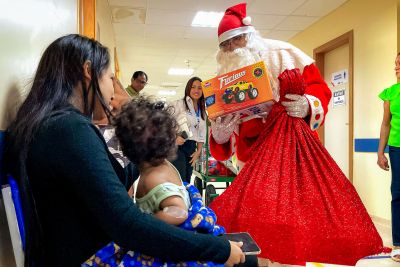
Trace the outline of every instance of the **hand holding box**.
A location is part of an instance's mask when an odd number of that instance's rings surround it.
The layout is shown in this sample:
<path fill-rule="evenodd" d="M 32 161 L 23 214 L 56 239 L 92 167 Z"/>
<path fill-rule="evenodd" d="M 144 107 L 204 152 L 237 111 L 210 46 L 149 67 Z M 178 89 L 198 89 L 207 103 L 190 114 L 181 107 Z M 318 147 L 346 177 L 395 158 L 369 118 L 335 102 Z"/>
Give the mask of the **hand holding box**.
<path fill-rule="evenodd" d="M 249 115 L 257 114 L 263 111 L 263 107 L 271 103 L 265 104 L 268 102 L 273 100 L 273 96 L 268 74 L 263 61 L 256 63 L 202 82 L 203 92 L 206 104 L 206 110 L 209 117 L 211 119 L 229 114 L 245 113 Z"/>

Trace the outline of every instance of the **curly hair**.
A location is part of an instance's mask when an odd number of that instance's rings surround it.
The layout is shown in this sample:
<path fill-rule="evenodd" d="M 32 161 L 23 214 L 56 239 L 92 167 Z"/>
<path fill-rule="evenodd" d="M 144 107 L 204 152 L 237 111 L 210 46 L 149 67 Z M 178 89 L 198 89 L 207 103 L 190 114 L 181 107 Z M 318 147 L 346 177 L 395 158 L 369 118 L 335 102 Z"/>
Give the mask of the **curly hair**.
<path fill-rule="evenodd" d="M 175 142 L 177 135 L 177 123 L 175 119 L 171 114 L 169 109 L 164 102 L 158 101 L 154 102 L 148 98 L 140 96 L 122 106 L 120 113 L 116 115 L 111 124 L 115 127 L 115 133 L 120 142 L 123 153 L 134 163 L 140 165 L 145 162 L 149 163 L 154 166 L 161 164 L 166 159 L 172 159 L 176 157 L 177 146 Z"/>

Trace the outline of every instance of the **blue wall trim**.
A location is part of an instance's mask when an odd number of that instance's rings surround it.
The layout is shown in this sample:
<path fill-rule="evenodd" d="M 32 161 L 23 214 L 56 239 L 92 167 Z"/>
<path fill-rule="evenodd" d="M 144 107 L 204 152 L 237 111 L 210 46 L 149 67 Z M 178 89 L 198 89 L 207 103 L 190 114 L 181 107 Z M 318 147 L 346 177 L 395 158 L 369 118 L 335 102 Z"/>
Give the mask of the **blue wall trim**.
<path fill-rule="evenodd" d="M 372 152 L 376 153 L 378 150 L 379 143 L 379 139 L 377 138 L 367 138 L 363 139 L 359 138 L 361 139 L 355 139 L 355 143 L 354 141 L 355 147 L 355 152 Z M 386 147 L 385 152 L 387 153 L 388 151 L 388 147 Z"/>

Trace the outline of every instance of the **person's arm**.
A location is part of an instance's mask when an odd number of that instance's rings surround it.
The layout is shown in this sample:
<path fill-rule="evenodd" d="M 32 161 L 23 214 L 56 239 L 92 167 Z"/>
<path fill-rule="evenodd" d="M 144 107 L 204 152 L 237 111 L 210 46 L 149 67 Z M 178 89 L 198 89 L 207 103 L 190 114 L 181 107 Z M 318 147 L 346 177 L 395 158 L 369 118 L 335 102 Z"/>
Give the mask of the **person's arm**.
<path fill-rule="evenodd" d="M 185 139 L 182 137 L 178 135 L 176 138 L 176 142 L 175 140 L 176 145 L 180 146 L 184 144 L 185 143 Z"/>
<path fill-rule="evenodd" d="M 211 132 L 209 140 L 210 152 L 211 154 L 215 159 L 220 161 L 227 160 L 231 157 L 233 153 L 231 140 L 230 138 L 228 142 L 222 144 L 218 144 L 213 137 L 212 132 Z"/>
<path fill-rule="evenodd" d="M 235 129 L 238 129 L 238 124 L 240 119 L 239 115 L 228 114 L 224 117 L 218 117 L 214 120 L 210 119 L 211 125 L 211 130 L 210 134 L 209 139 L 210 152 L 215 159 L 221 161 L 229 159 L 232 155 L 232 142 L 235 134 L 234 133 Z"/>
<path fill-rule="evenodd" d="M 308 122 L 311 129 L 315 130 L 323 124 L 325 116 L 328 110 L 328 106 L 331 96 L 331 92 L 314 63 L 314 60 L 298 48 L 286 42 L 278 41 L 266 40 L 267 45 L 275 48 L 272 53 L 267 53 L 263 56 L 267 61 L 271 60 L 275 64 L 281 67 L 280 74 L 287 70 L 293 70 L 297 68 L 302 72 L 302 76 L 306 86 L 304 95 L 297 95 L 293 94 L 288 96 L 280 95 L 281 100 L 283 96 L 290 101 L 282 102 L 289 116 L 304 118 Z"/>
<path fill-rule="evenodd" d="M 332 95 L 331 91 L 321 76 L 317 67 L 313 64 L 306 66 L 305 67 L 302 75 L 306 84 L 305 95 L 306 96 L 310 106 L 309 116 L 305 118 L 310 121 L 308 122 L 312 130 L 316 130 L 318 128 L 324 123 L 325 117 L 328 112 L 328 106 Z"/>
<path fill-rule="evenodd" d="M 205 119 L 201 118 L 199 125 L 195 131 L 197 130 L 198 131 L 196 134 L 197 137 L 196 142 L 196 151 L 191 155 L 191 159 L 190 162 L 192 166 L 193 167 L 194 167 L 196 162 L 199 158 L 201 154 L 204 143 L 206 141 L 207 129 L 207 119 L 203 120 Z"/>
<path fill-rule="evenodd" d="M 309 122 L 310 129 L 315 130 L 321 126 L 323 122 L 328 109 L 328 104 L 331 97 L 331 92 L 322 78 L 318 70 L 314 64 L 312 64 L 304 67 L 302 75 L 298 68 L 286 70 L 279 75 L 280 87 L 282 104 L 285 108 L 289 116 L 302 118 Z M 296 94 L 284 93 L 286 92 L 299 92 Z M 303 94 L 300 93 L 304 90 Z"/>
<path fill-rule="evenodd" d="M 197 148 L 195 152 L 191 155 L 191 161 L 190 159 L 189 164 L 190 162 L 193 168 L 196 162 L 199 158 L 202 150 L 203 144 L 203 142 L 197 142 Z"/>
<path fill-rule="evenodd" d="M 184 100 L 180 99 L 168 103 L 168 105 L 171 109 L 170 110 L 171 114 L 176 118 L 178 125 L 178 134 L 176 138 L 176 143 L 179 147 L 185 143 L 185 139 L 189 136 L 183 137 L 181 135 L 183 130 L 182 127 L 183 127 L 187 128 L 187 122 L 185 112 L 183 108 L 183 101 Z M 186 126 L 186 127 L 181 125 L 181 124 L 185 124 Z M 187 133 L 185 134 L 190 134 L 188 133 Z"/>
<path fill-rule="evenodd" d="M 378 158 L 377 163 L 380 168 L 384 170 L 388 171 L 389 169 L 388 159 L 386 157 L 384 153 L 387 143 L 390 131 L 391 114 L 390 111 L 390 101 L 385 100 L 383 105 L 384 109 L 383 119 L 382 120 L 380 132 L 380 137 L 379 141 L 378 154 L 377 152 Z"/>
<path fill-rule="evenodd" d="M 161 210 L 155 213 L 154 216 L 159 219 L 167 223 L 173 225 L 177 225 L 175 226 L 182 224 L 187 218 L 188 217 L 187 208 L 182 198 L 179 196 L 174 195 L 174 196 L 167 197 L 167 198 L 160 202 L 160 208 Z"/>
<path fill-rule="evenodd" d="M 54 129 L 55 133 L 49 141 L 49 148 L 57 147 L 58 154 L 52 151 L 52 157 L 48 159 L 49 169 L 60 177 L 67 177 L 64 185 L 74 192 L 74 196 L 79 198 L 88 211 L 93 217 L 93 223 L 97 223 L 110 238 L 124 248 L 141 252 L 164 260 L 177 261 L 184 261 L 199 260 L 203 261 L 226 262 L 230 254 L 230 242 L 210 235 L 192 233 L 167 224 L 148 215 L 144 214 L 136 208 L 132 200 L 128 195 L 126 189 L 117 176 L 111 164 L 106 151 L 106 146 L 100 134 L 95 127 L 87 122 L 66 120 L 60 122 Z"/>
<path fill-rule="evenodd" d="M 165 168 L 158 168 L 156 167 L 142 175 L 139 182 L 137 194 L 143 196 L 140 198 L 146 198 L 150 192 L 157 196 L 156 203 L 159 203 L 154 212 L 155 217 L 171 225 L 179 225 L 185 221 L 188 216 L 188 208 L 180 193 L 176 190 L 165 188 L 160 188 L 160 185 L 166 183 L 172 183 L 177 185 L 175 186 L 183 186 L 180 182 L 178 174 L 173 175 L 169 172 L 165 171 Z M 179 181 L 179 185 L 175 183 Z M 161 189 L 162 194 L 159 193 Z M 172 186 L 171 184 L 166 187 Z M 176 173 L 175 169 L 173 173 Z"/>

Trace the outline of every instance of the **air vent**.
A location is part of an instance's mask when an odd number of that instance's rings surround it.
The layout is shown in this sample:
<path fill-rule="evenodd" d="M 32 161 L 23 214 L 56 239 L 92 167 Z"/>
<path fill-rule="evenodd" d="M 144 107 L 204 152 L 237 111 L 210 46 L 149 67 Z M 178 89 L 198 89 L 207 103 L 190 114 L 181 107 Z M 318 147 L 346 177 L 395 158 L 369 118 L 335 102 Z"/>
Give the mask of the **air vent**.
<path fill-rule="evenodd" d="M 146 11 L 144 8 L 124 7 L 119 6 L 117 7 L 112 7 L 112 17 L 113 23 L 128 23 L 141 24 L 145 24 L 146 18 Z"/>

